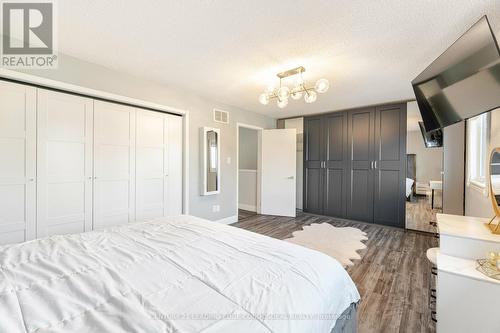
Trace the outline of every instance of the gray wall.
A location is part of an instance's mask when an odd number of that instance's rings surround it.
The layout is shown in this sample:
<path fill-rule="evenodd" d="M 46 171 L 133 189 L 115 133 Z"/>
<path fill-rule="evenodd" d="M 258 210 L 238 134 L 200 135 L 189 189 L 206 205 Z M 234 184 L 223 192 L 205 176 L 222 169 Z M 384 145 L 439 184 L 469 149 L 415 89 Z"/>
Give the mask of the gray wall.
<path fill-rule="evenodd" d="M 258 148 L 258 134 L 256 130 L 240 127 L 239 130 L 239 169 L 257 170 Z"/>
<path fill-rule="evenodd" d="M 443 135 L 444 157 L 443 167 L 444 171 L 443 180 L 443 213 L 447 214 L 464 215 L 464 160 L 465 146 L 464 142 L 465 134 L 465 124 L 463 121 L 444 128 Z"/>
<path fill-rule="evenodd" d="M 407 154 L 416 154 L 416 176 L 417 182 L 420 182 L 428 184 L 430 180 L 441 180 L 442 176 L 441 176 L 443 156 L 443 148 L 427 148 L 425 147 L 422 135 L 420 131 L 409 131 L 407 134 Z"/>
<path fill-rule="evenodd" d="M 465 214 L 470 216 L 485 217 L 491 218 L 494 214 L 489 196 L 482 191 L 467 184 L 465 192 L 466 203 L 465 206 Z M 485 155 L 485 160 L 489 163 L 489 153 L 493 147 L 500 147 L 500 109 L 497 109 L 491 112 L 490 141 L 487 157 Z"/>
<path fill-rule="evenodd" d="M 190 214 L 212 220 L 216 220 L 237 215 L 236 190 L 236 129 L 236 123 L 239 122 L 267 128 L 275 128 L 275 119 L 220 103 L 176 88 L 149 81 L 119 72 L 72 57 L 59 53 L 59 68 L 55 70 L 31 70 L 22 72 L 45 78 L 106 92 L 143 100 L 189 111 L 190 118 L 189 129 L 189 204 Z M 221 194 L 208 196 L 200 196 L 200 174 L 199 129 L 204 126 L 221 128 Z M 230 124 L 220 124 L 213 121 L 212 111 L 214 107 L 230 112 Z M 220 212 L 212 212 L 212 205 L 220 205 Z"/>

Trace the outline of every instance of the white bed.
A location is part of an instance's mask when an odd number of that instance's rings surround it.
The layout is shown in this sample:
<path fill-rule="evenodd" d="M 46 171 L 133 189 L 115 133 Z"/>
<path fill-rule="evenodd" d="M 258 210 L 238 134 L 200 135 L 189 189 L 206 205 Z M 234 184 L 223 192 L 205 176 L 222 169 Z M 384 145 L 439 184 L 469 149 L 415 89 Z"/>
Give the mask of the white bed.
<path fill-rule="evenodd" d="M 65 236 L 58 236 L 0 248 L 0 332 L 230 332 L 302 332 L 329 333 L 335 325 L 337 317 L 352 304 L 360 301 L 359 293 L 347 273 L 336 260 L 322 253 L 232 227 L 187 216 L 165 218 L 113 228 L 104 231 Z M 288 320 L 290 316 L 301 320 Z"/>
<path fill-rule="evenodd" d="M 414 180 L 409 178 L 406 178 L 406 198 L 409 198 L 412 192 L 412 188 L 414 183 Z"/>

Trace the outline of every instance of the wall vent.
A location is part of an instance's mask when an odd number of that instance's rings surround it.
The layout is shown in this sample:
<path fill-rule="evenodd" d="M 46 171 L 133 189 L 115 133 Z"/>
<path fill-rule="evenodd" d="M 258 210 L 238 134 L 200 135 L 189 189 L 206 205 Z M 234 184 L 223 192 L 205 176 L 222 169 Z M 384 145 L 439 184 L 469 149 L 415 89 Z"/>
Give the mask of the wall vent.
<path fill-rule="evenodd" d="M 216 109 L 214 109 L 213 112 L 214 121 L 220 123 L 228 124 L 229 122 L 229 112 Z"/>

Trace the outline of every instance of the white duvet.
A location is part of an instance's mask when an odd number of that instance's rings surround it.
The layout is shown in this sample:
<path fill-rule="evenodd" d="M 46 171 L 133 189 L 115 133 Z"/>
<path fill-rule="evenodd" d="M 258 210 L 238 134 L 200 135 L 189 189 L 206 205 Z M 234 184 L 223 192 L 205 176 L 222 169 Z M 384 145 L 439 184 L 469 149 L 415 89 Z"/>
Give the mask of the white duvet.
<path fill-rule="evenodd" d="M 359 300 L 358 291 L 349 276 L 337 261 L 319 252 L 235 228 L 187 216 L 164 218 L 142 223 L 135 223 L 102 231 L 66 236 L 58 236 L 0 248 L 0 332 L 148 332 L 228 332 L 232 333 L 253 332 L 300 332 L 329 333 L 335 324 L 337 318 L 350 304 Z"/>

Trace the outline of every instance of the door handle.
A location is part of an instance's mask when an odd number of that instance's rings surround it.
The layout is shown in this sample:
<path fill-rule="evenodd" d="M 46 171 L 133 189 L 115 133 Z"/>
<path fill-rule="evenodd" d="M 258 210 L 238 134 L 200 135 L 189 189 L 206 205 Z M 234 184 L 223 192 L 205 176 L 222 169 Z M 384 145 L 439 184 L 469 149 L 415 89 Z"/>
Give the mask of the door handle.
<path fill-rule="evenodd" d="M 294 176 L 291 176 L 287 177 L 287 179 L 293 180 L 294 178 Z"/>
<path fill-rule="evenodd" d="M 377 169 L 377 161 L 374 161 L 374 169 Z"/>
<path fill-rule="evenodd" d="M 373 167 L 374 163 L 372 160 L 370 163 L 370 169 L 371 169 L 375 168 Z"/>

